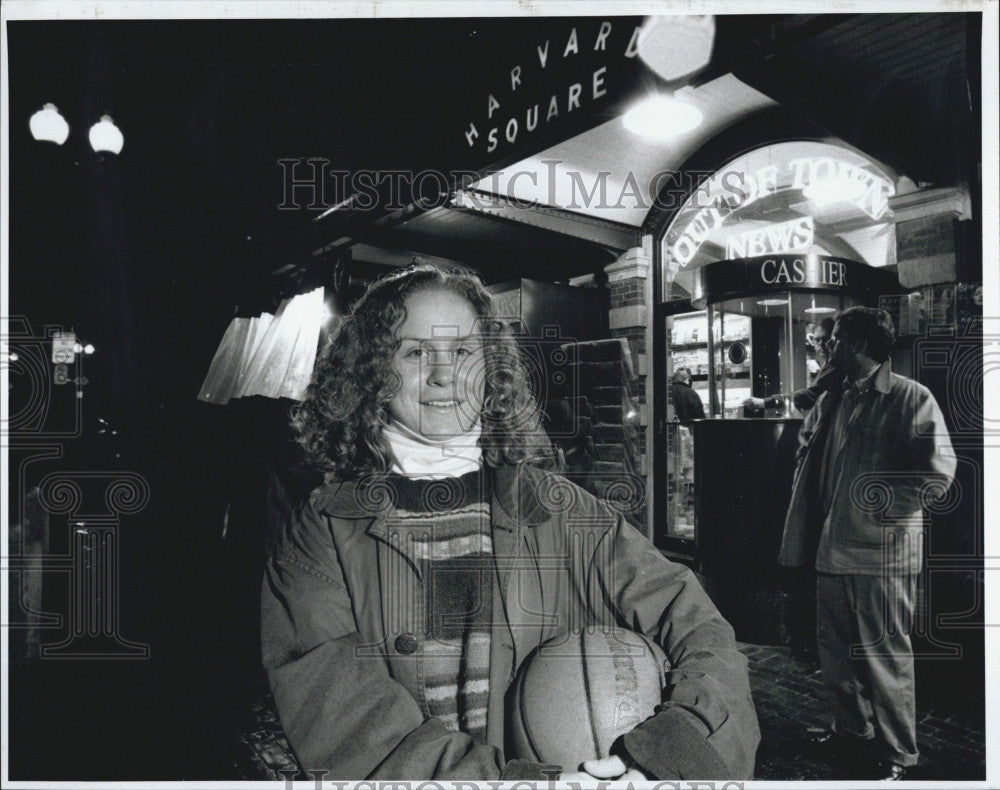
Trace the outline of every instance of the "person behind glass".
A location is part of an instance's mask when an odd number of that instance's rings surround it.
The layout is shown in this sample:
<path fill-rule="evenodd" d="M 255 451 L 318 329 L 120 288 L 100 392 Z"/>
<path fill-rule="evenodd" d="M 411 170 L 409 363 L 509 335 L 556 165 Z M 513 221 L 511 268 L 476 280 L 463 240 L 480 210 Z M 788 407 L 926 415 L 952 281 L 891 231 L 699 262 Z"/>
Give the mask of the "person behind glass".
<path fill-rule="evenodd" d="M 814 744 L 849 762 L 847 770 L 861 770 L 866 778 L 901 779 L 918 762 L 913 656 L 909 634 L 913 623 L 917 578 L 922 566 L 923 501 L 946 494 L 957 465 L 941 410 L 927 387 L 892 372 L 889 354 L 895 337 L 891 317 L 883 310 L 856 306 L 838 315 L 827 345 L 831 364 L 841 377 L 841 389 L 822 393 L 801 426 L 798 462 L 778 560 L 788 567 L 814 563 L 817 574 L 817 645 L 823 677 L 833 701 L 833 727 L 811 734 Z"/>
<path fill-rule="evenodd" d="M 312 383 L 294 418 L 301 443 L 328 480 L 298 508 L 265 571 L 262 606 L 262 656 L 280 719 L 301 767 L 341 779 L 476 780 L 556 778 L 592 782 L 598 779 L 750 778 L 759 735 L 744 656 L 736 649 L 733 633 L 686 567 L 668 561 L 618 513 L 567 480 L 533 465 L 547 444 L 539 432 L 539 416 L 510 331 L 496 318 L 492 299 L 477 277 L 463 270 L 419 264 L 375 282 L 350 311 L 317 361 Z M 671 663 L 666 696 L 653 716 L 623 736 L 620 751 L 579 765 L 549 766 L 510 758 L 504 752 L 504 697 L 521 662 L 538 644 L 568 631 L 568 623 L 614 623 L 642 633 L 661 644 Z M 586 544 L 581 560 L 557 568 L 539 559 L 574 555 Z"/>
<path fill-rule="evenodd" d="M 675 370 L 671 378 L 670 392 L 676 418 L 682 423 L 688 423 L 695 419 L 705 419 L 704 407 L 700 398 L 691 386 L 692 376 L 689 368 L 682 367 Z"/>
<path fill-rule="evenodd" d="M 832 332 L 835 319 L 827 317 L 821 320 L 807 336 L 807 341 L 813 350 L 813 357 L 808 361 L 815 365 L 815 370 L 809 370 L 813 380 L 810 385 L 787 395 L 778 393 L 765 398 L 751 397 L 744 402 L 745 408 L 761 414 L 767 408 L 784 410 L 786 398 L 790 398 L 793 405 L 800 413 L 806 413 L 813 407 L 822 393 L 840 387 L 844 375 L 831 366 L 826 344 Z"/>

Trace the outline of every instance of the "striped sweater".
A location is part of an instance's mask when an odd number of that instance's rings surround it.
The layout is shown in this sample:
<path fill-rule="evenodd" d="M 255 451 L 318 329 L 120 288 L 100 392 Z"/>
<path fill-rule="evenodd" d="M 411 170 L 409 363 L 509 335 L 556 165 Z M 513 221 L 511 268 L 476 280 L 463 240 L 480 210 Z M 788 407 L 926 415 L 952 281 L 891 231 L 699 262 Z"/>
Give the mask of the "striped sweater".
<path fill-rule="evenodd" d="M 394 474 L 388 476 L 395 506 L 394 526 L 404 528 L 413 541 L 410 545 L 414 557 L 422 566 L 424 582 L 424 670 L 426 699 L 431 715 L 442 718 L 449 727 L 485 739 L 489 678 L 493 577 L 494 569 L 490 525 L 490 511 L 484 474 L 478 470 L 459 477 L 433 480 L 411 479 Z"/>

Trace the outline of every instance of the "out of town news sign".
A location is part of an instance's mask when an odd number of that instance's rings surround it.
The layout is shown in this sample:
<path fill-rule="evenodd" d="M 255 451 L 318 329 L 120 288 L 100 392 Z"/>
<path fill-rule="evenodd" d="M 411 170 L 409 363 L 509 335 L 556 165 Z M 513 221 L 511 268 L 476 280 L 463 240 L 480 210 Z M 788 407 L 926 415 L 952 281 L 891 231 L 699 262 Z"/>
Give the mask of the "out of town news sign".
<path fill-rule="evenodd" d="M 536 40 L 512 43 L 503 70 L 496 72 L 474 104 L 464 128 L 454 131 L 468 153 L 490 155 L 476 160 L 485 162 L 506 158 L 524 148 L 536 148 L 536 144 L 568 136 L 592 127 L 613 116 L 624 100 L 634 96 L 633 90 L 639 86 L 638 75 L 647 71 L 636 56 L 642 17 L 619 17 L 607 19 L 568 20 L 564 23 L 546 26 L 547 31 Z"/>
<path fill-rule="evenodd" d="M 671 256 L 684 267 L 695 258 L 705 241 L 716 232 L 723 233 L 725 224 L 735 224 L 743 210 L 782 191 L 798 192 L 830 182 L 853 187 L 851 196 L 844 200 L 875 222 L 882 221 L 889 209 L 889 198 L 895 194 L 895 186 L 891 181 L 861 165 L 827 156 L 795 158 L 786 163 L 783 173 L 777 165 L 769 165 L 754 172 L 727 170 L 714 175 L 708 193 L 715 196 L 684 221 L 679 235 L 671 248 Z M 808 214 L 792 221 L 727 236 L 727 257 L 734 258 L 773 253 L 778 254 L 808 249 L 814 241 L 814 221 Z"/>

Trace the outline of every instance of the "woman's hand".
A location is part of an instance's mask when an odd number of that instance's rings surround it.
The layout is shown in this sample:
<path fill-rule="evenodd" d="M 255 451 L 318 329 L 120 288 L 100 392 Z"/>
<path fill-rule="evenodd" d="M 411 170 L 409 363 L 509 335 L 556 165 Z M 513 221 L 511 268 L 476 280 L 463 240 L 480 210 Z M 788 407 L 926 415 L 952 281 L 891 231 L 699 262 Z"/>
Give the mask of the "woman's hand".
<path fill-rule="evenodd" d="M 572 772 L 564 772 L 560 774 L 557 781 L 566 782 L 573 782 L 583 786 L 591 786 L 596 787 L 598 781 L 614 780 L 624 782 L 638 782 L 649 781 L 647 777 L 641 772 L 637 766 L 627 766 L 620 756 L 616 755 L 599 759 L 585 761 L 582 766 L 584 771 Z"/>

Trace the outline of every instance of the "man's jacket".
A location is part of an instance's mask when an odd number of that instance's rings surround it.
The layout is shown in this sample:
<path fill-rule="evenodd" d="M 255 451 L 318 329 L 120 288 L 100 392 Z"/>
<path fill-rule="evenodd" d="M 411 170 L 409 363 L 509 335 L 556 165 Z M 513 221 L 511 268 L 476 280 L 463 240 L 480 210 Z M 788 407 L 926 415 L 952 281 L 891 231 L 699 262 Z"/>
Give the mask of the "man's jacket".
<path fill-rule="evenodd" d="M 682 382 L 673 382 L 670 386 L 670 390 L 675 414 L 679 422 L 686 423 L 694 419 L 705 419 L 704 408 L 701 399 L 689 384 Z"/>
<path fill-rule="evenodd" d="M 805 418 L 799 436 L 799 459 L 778 559 L 782 565 L 801 566 L 815 556 L 816 571 L 838 574 L 907 574 L 919 572 L 922 566 L 923 509 L 943 500 L 955 473 L 956 461 L 942 413 L 929 389 L 912 380 L 892 373 L 888 360 L 880 366 L 870 389 L 857 395 L 849 418 L 843 446 L 834 460 L 834 482 L 829 512 L 824 513 L 820 500 L 823 455 L 828 431 L 844 391 L 824 392 Z"/>
<path fill-rule="evenodd" d="M 736 649 L 733 633 L 687 568 L 667 561 L 644 536 L 598 500 L 561 477 L 522 465 L 490 471 L 492 537 L 496 562 L 486 743 L 446 728 L 440 719 L 429 717 L 424 696 L 420 615 L 423 587 L 419 566 L 408 557 L 406 531 L 395 528 L 379 487 L 349 482 L 321 486 L 298 510 L 265 572 L 262 607 L 263 660 L 284 729 L 304 770 L 327 770 L 327 779 L 454 779 L 541 778 L 538 765 L 508 760 L 503 753 L 505 693 L 521 662 L 541 642 L 592 623 L 622 626 L 646 635 L 661 644 L 670 662 L 663 702 L 655 715 L 624 737 L 625 747 L 645 771 L 656 778 L 747 779 L 752 773 L 760 733 L 750 693 L 746 658 Z"/>

